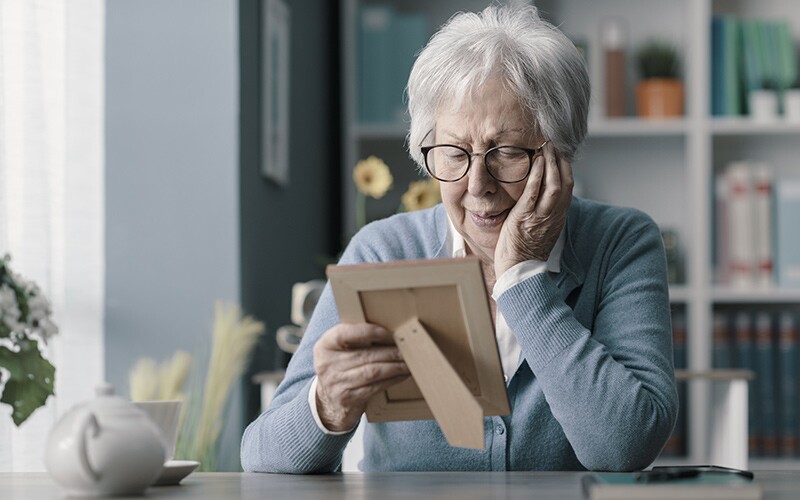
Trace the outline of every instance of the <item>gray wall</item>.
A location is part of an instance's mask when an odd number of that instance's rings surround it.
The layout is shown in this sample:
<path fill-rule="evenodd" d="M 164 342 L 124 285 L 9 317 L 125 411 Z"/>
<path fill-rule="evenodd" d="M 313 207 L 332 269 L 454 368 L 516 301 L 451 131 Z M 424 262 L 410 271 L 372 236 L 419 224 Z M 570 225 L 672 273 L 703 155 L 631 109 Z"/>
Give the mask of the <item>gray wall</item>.
<path fill-rule="evenodd" d="M 135 360 L 144 355 L 166 360 L 176 349 L 188 350 L 196 356 L 207 354 L 215 299 L 240 302 L 240 271 L 238 117 L 239 99 L 238 6 L 236 0 L 108 0 L 106 8 L 106 377 L 120 393 L 128 394 L 127 375 Z M 226 430 L 232 437 L 223 436 L 226 452 L 236 458 L 240 425 L 227 425 Z M 241 403 L 234 403 L 229 422 L 241 422 Z"/>
<path fill-rule="evenodd" d="M 339 250 L 341 227 L 339 187 L 340 183 L 338 52 L 338 2 L 326 0 L 293 0 L 286 2 L 291 10 L 290 61 L 290 184 L 283 189 L 260 175 L 261 141 L 260 115 L 261 97 L 260 34 L 261 2 L 257 0 L 241 0 L 240 5 L 241 94 L 241 182 L 242 300 L 245 308 L 267 322 L 268 333 L 254 355 L 251 373 L 274 368 L 285 362 L 275 351 L 274 333 L 277 328 L 290 322 L 290 288 L 295 282 L 324 277 L 324 259 L 336 256 Z M 244 379 L 248 400 L 245 421 L 254 418 L 259 412 L 258 392 Z"/>

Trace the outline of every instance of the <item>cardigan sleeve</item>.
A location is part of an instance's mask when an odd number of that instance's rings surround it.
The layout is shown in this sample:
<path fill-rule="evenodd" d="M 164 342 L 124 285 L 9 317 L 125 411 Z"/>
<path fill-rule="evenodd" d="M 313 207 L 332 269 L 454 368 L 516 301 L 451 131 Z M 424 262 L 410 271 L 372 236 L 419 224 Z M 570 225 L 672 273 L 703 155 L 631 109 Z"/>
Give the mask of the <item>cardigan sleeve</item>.
<path fill-rule="evenodd" d="M 240 457 L 243 470 L 247 472 L 301 473 L 323 473 L 334 472 L 340 469 L 344 450 L 356 430 L 338 436 L 323 432 L 316 423 L 309 406 L 309 390 L 315 374 L 313 363 L 313 346 L 322 335 L 340 321 L 330 284 L 327 284 L 319 300 L 299 346 L 287 369 L 286 376 L 277 389 L 268 409 L 247 427 L 242 437 Z M 355 236 L 340 260 L 340 264 L 380 260 L 369 243 L 375 238 L 368 229 Z"/>
<path fill-rule="evenodd" d="M 634 470 L 646 467 L 655 459 L 672 431 L 677 413 L 677 395 L 674 379 L 671 330 L 665 257 L 658 227 L 648 217 L 645 223 L 605 242 L 603 274 L 591 277 L 597 281 L 585 285 L 599 288 L 590 330 L 577 320 L 573 311 L 564 301 L 553 275 L 546 273 L 534 276 L 507 290 L 497 301 L 498 307 L 520 343 L 522 353 L 539 383 L 554 417 L 558 421 L 581 463 L 589 470 Z"/>
<path fill-rule="evenodd" d="M 303 339 L 289 366 L 285 377 L 279 386 L 267 410 L 247 427 L 242 438 L 240 456 L 243 470 L 247 472 L 302 473 L 322 473 L 335 471 L 340 468 L 344 449 L 354 433 L 335 435 L 324 433 L 316 423 L 311 412 L 308 399 L 310 386 L 314 376 L 313 361 L 313 345 L 320 336 L 339 320 L 330 287 L 327 286 L 320 298 L 311 323 L 304 334 Z"/>

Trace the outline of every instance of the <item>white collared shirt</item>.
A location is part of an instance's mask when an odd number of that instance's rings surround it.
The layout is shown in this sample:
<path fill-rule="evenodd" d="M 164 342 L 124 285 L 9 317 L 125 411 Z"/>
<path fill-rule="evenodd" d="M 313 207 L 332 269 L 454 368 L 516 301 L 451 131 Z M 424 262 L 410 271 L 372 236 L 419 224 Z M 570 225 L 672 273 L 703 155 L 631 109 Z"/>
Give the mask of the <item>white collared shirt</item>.
<path fill-rule="evenodd" d="M 519 263 L 505 271 L 496 281 L 492 293 L 492 297 L 495 301 L 503 293 L 515 285 L 534 275 L 547 271 L 559 273 L 561 269 L 561 258 L 563 250 L 565 237 L 565 231 L 563 228 L 551 252 L 547 261 L 532 260 Z M 516 338 L 508 326 L 500 311 L 496 311 L 495 329 L 499 353 L 506 382 L 510 381 L 519 366 L 521 350 Z M 467 255 L 465 240 L 456 230 L 448 216 L 448 231 L 446 243 L 446 252 L 454 258 L 461 258 Z M 322 423 L 317 410 L 316 401 L 317 376 L 312 381 L 308 396 L 308 402 L 313 417 L 317 425 L 324 433 L 332 435 L 342 435 L 351 431 L 332 432 L 328 430 Z"/>

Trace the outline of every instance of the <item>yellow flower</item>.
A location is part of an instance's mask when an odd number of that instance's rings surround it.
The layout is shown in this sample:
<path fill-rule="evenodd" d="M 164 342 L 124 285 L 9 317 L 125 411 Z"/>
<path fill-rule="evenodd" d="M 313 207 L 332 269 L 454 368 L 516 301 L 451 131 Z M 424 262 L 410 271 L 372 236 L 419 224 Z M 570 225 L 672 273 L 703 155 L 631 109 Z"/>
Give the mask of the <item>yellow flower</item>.
<path fill-rule="evenodd" d="M 357 189 L 362 193 L 376 199 L 383 197 L 392 186 L 393 178 L 388 166 L 380 158 L 373 156 L 369 156 L 366 160 L 362 160 L 358 162 L 353 172 L 353 176 Z"/>
<path fill-rule="evenodd" d="M 409 189 L 401 197 L 402 204 L 406 211 L 414 211 L 432 207 L 441 201 L 441 197 L 439 187 L 439 183 L 436 179 L 431 178 L 420 181 L 414 181 L 409 184 Z"/>

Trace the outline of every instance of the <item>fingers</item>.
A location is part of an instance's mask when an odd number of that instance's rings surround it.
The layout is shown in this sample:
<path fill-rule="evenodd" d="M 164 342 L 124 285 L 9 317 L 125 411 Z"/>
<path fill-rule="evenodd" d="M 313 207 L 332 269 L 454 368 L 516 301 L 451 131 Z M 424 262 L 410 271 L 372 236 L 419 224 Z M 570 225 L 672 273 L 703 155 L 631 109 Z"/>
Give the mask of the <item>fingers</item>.
<path fill-rule="evenodd" d="M 385 329 L 377 325 L 364 323 L 360 324 L 340 324 L 336 326 L 319 340 L 322 348 L 333 350 L 338 350 L 345 351 L 379 345 L 393 345 L 394 341 L 392 333 Z"/>
<path fill-rule="evenodd" d="M 529 205 L 528 209 L 532 209 L 535 205 L 541 191 L 543 183 L 545 170 L 544 165 L 544 159 L 543 155 L 539 155 L 534 158 L 531 174 L 528 177 L 523 194 L 520 199 L 528 200 Z"/>
<path fill-rule="evenodd" d="M 541 212 L 550 213 L 560 205 L 563 186 L 561 173 L 559 169 L 559 163 L 552 144 L 548 143 L 544 148 L 543 155 L 545 163 L 544 174 L 544 178 L 539 205 Z"/>
<path fill-rule="evenodd" d="M 328 430 L 344 430 L 352 428 L 357 422 L 365 408 L 368 400 L 376 393 L 408 377 L 409 371 L 398 348 L 393 343 L 393 337 L 386 329 L 370 324 L 339 324 L 327 331 L 317 342 L 314 347 L 314 368 L 317 374 L 317 409 L 321 420 Z"/>
<path fill-rule="evenodd" d="M 341 398 L 349 403 L 357 401 L 364 401 L 368 400 L 373 396 L 387 389 L 392 386 L 404 381 L 409 377 L 408 373 L 388 378 L 362 385 L 363 386 L 349 388 L 346 396 Z"/>

